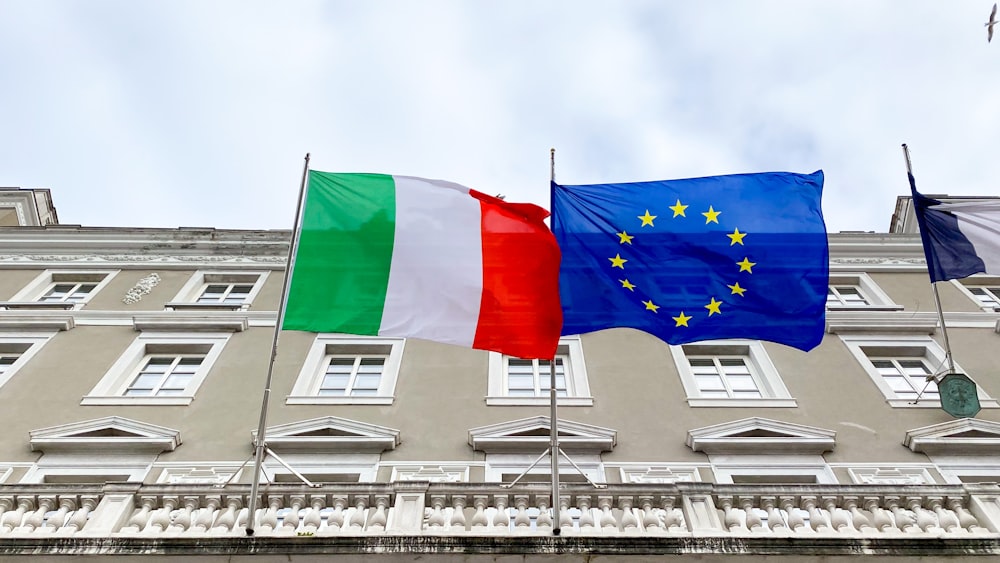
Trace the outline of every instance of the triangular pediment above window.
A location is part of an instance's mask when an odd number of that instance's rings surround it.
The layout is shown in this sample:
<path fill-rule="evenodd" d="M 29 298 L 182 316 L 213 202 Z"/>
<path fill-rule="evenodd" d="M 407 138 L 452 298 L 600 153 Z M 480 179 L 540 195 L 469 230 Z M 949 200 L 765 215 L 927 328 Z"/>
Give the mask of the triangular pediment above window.
<path fill-rule="evenodd" d="M 476 450 L 488 453 L 513 452 L 525 453 L 540 452 L 549 445 L 551 428 L 549 416 L 538 416 L 469 429 L 469 444 Z M 566 420 L 558 419 L 557 424 L 559 447 L 566 452 L 594 454 L 612 450 L 616 444 L 617 431 L 610 429 Z"/>
<path fill-rule="evenodd" d="M 1000 453 L 1000 422 L 996 422 L 970 418 L 964 418 L 909 430 L 904 437 L 903 445 L 915 452 L 933 455 L 937 454 L 952 455 L 995 455 Z"/>
<path fill-rule="evenodd" d="M 836 432 L 830 430 L 763 418 L 755 417 L 689 430 L 686 443 L 694 451 L 710 454 L 768 454 L 772 453 L 789 454 L 820 454 L 834 449 Z"/>
<path fill-rule="evenodd" d="M 266 437 L 267 446 L 276 451 L 295 452 L 378 453 L 394 449 L 400 442 L 400 431 L 395 429 L 343 418 L 329 416 L 268 427 Z M 252 437 L 255 443 L 257 432 L 252 431 Z"/>
<path fill-rule="evenodd" d="M 83 451 L 107 453 L 159 453 L 176 449 L 181 444 L 180 431 L 117 416 L 100 418 L 29 431 L 29 440 L 32 451 L 55 452 Z"/>

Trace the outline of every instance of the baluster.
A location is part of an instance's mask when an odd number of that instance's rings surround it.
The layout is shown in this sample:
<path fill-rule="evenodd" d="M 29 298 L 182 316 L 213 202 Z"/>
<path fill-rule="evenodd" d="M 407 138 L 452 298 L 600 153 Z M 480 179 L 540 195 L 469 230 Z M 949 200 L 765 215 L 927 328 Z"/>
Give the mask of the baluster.
<path fill-rule="evenodd" d="M 443 508 L 445 503 L 445 497 L 442 495 L 431 495 L 431 512 L 427 519 L 427 528 L 437 531 L 445 526 L 445 517 Z"/>
<path fill-rule="evenodd" d="M 765 529 L 759 516 L 754 509 L 753 497 L 740 497 L 740 501 L 745 514 L 746 526 L 751 532 L 763 532 Z"/>
<path fill-rule="evenodd" d="M 204 505 L 199 509 L 197 518 L 194 526 L 188 531 L 193 534 L 209 532 L 214 522 L 218 510 L 221 505 L 221 497 L 215 496 L 210 496 L 205 499 Z"/>
<path fill-rule="evenodd" d="M 601 511 L 600 522 L 600 528 L 605 532 L 609 532 L 618 530 L 618 525 L 611 509 L 612 497 L 606 496 L 598 497 L 598 506 Z"/>
<path fill-rule="evenodd" d="M 219 516 L 211 530 L 212 532 L 220 534 L 225 534 L 232 531 L 236 525 L 237 513 L 241 507 L 242 503 L 238 496 L 226 496 L 227 507 L 223 513 Z"/>
<path fill-rule="evenodd" d="M 197 497 L 190 497 L 184 497 L 184 506 L 180 513 L 176 515 L 172 521 L 170 528 L 173 532 L 182 533 L 187 531 L 191 528 L 193 511 L 198 508 L 198 501 Z"/>
<path fill-rule="evenodd" d="M 844 497 L 844 501 L 843 503 L 846 510 L 850 512 L 853 526 L 857 531 L 862 532 L 869 530 L 874 531 L 876 530 L 869 520 L 858 508 L 857 504 L 858 498 L 856 497 Z"/>
<path fill-rule="evenodd" d="M 549 509 L 549 497 L 540 495 L 536 497 L 536 502 L 539 514 L 536 520 L 536 529 L 541 530 L 547 530 L 551 531 L 553 524 L 552 518 Z"/>
<path fill-rule="evenodd" d="M 138 533 L 145 529 L 146 525 L 149 523 L 150 515 L 157 503 L 155 496 L 145 496 L 141 498 L 141 508 L 130 518 L 126 527 L 121 530 L 124 533 Z"/>
<path fill-rule="evenodd" d="M 639 502 L 642 508 L 642 527 L 648 532 L 654 533 L 663 531 L 665 527 L 653 506 L 653 498 L 647 496 L 639 497 Z"/>
<path fill-rule="evenodd" d="M 43 526 L 45 514 L 50 511 L 55 503 L 55 497 L 44 496 L 38 498 L 38 508 L 27 517 L 22 525 L 27 532 L 31 532 Z"/>
<path fill-rule="evenodd" d="M 368 526 L 368 531 L 384 531 L 387 523 L 387 507 L 389 500 L 388 496 L 384 495 L 375 495 L 375 509 L 369 521 Z"/>
<path fill-rule="evenodd" d="M 639 531 L 639 522 L 632 510 L 633 497 L 624 496 L 619 498 L 619 507 L 622 512 L 621 527 L 624 532 L 630 532 L 634 533 Z"/>
<path fill-rule="evenodd" d="M 366 523 L 367 509 L 367 497 L 359 495 L 355 497 L 355 508 L 349 522 L 349 528 L 353 531 L 359 531 L 363 530 Z"/>
<path fill-rule="evenodd" d="M 723 512 L 723 523 L 727 530 L 732 533 L 749 531 L 746 527 L 743 520 L 734 508 L 733 497 L 729 496 L 719 496 L 719 502 Z"/>
<path fill-rule="evenodd" d="M 473 497 L 473 499 L 476 510 L 471 519 L 471 526 L 473 530 L 477 530 L 482 529 L 488 526 L 489 522 L 486 515 L 486 511 L 488 500 L 487 496 L 477 495 Z"/>
<path fill-rule="evenodd" d="M 530 518 L 527 513 L 528 497 L 527 495 L 515 495 L 514 502 L 517 512 L 514 519 L 514 526 L 515 530 L 525 530 L 530 528 Z"/>
<path fill-rule="evenodd" d="M 668 531 L 673 531 L 674 528 L 679 528 L 679 531 L 687 531 L 683 513 L 675 504 L 676 499 L 672 496 L 665 496 L 661 498 L 664 517 L 663 526 Z"/>
<path fill-rule="evenodd" d="M 308 533 L 314 533 L 319 529 L 322 524 L 322 519 L 321 512 L 325 506 L 325 497 L 322 495 L 313 495 L 310 497 L 311 507 L 307 510 L 303 520 L 303 532 Z"/>
<path fill-rule="evenodd" d="M 921 506 L 921 499 L 918 497 L 909 497 L 907 500 L 908 507 L 914 514 L 916 518 L 916 524 L 922 531 L 927 532 L 932 531 L 936 524 L 934 517 Z"/>
<path fill-rule="evenodd" d="M 87 522 L 89 513 L 97 506 L 98 500 L 93 497 L 83 497 L 80 502 L 80 506 L 72 515 L 68 520 L 64 528 L 71 533 L 75 533 L 83 529 Z"/>
<path fill-rule="evenodd" d="M 903 509 L 900 504 L 900 499 L 897 497 L 885 497 L 885 504 L 891 513 L 895 523 L 895 527 L 902 532 L 907 533 L 919 532 L 920 530 L 916 523 L 915 516 Z"/>
<path fill-rule="evenodd" d="M 68 521 L 71 512 L 77 509 L 77 504 L 75 496 L 65 495 L 58 497 L 59 507 L 57 513 L 51 516 L 43 523 L 43 530 L 53 532 L 63 527 Z"/>
<path fill-rule="evenodd" d="M 18 508 L 14 512 L 9 511 L 5 512 L 2 522 L 2 526 L 0 526 L 0 531 L 6 532 L 10 532 L 16 527 L 20 526 L 26 512 L 34 508 L 34 500 L 30 497 L 22 496 L 17 497 Z"/>
<path fill-rule="evenodd" d="M 162 533 L 167 530 L 170 525 L 170 514 L 176 506 L 177 501 L 176 497 L 163 497 L 161 507 L 153 512 L 150 521 L 150 525 L 147 531 L 152 534 Z"/>
<path fill-rule="evenodd" d="M 777 509 L 775 505 L 775 497 L 768 496 L 766 497 L 761 497 L 761 506 L 767 515 L 768 517 L 768 528 L 773 532 L 782 533 L 787 531 L 787 527 L 781 514 Z"/>
<path fill-rule="evenodd" d="M 823 497 L 822 501 L 826 509 L 830 516 L 831 527 L 839 533 L 843 533 L 853 531 L 852 527 L 852 523 L 848 512 L 837 507 L 835 497 Z"/>
<path fill-rule="evenodd" d="M 493 527 L 496 529 L 510 529 L 510 518 L 507 509 L 508 496 L 504 495 L 494 495 L 494 502 L 497 511 L 493 519 Z"/>
<path fill-rule="evenodd" d="M 573 523 L 569 508 L 570 498 L 569 496 L 564 496 L 560 495 L 559 500 L 560 503 L 559 520 L 560 531 L 573 531 Z"/>
<path fill-rule="evenodd" d="M 269 531 L 274 531 L 278 526 L 278 513 L 283 507 L 283 495 L 269 495 L 267 498 L 268 504 L 266 508 L 255 510 L 255 519 L 260 532 L 265 533 Z"/>
<path fill-rule="evenodd" d="M 595 527 L 595 521 L 590 503 L 591 497 L 586 495 L 577 496 L 577 503 L 581 511 L 581 515 L 579 523 L 581 531 L 593 530 Z"/>
<path fill-rule="evenodd" d="M 949 506 L 953 512 L 957 515 L 960 526 L 970 532 L 981 532 L 986 530 L 980 526 L 978 521 L 972 514 L 967 511 L 963 505 L 963 500 L 960 498 L 949 498 Z"/>
<path fill-rule="evenodd" d="M 450 522 L 450 529 L 453 531 L 457 531 L 464 532 L 466 529 L 466 519 L 465 515 L 466 499 L 466 495 L 452 495 L 452 514 Z"/>
<path fill-rule="evenodd" d="M 812 532 L 812 529 L 807 526 L 804 519 L 797 509 L 794 503 L 794 497 L 780 497 L 779 502 L 786 515 L 787 525 L 790 530 L 796 533 Z"/>
<path fill-rule="evenodd" d="M 888 512 L 879 506 L 879 499 L 876 497 L 868 497 L 865 501 L 865 508 L 872 514 L 874 527 L 883 533 L 891 533 L 897 531 Z"/>
<path fill-rule="evenodd" d="M 284 534 L 294 535 L 299 526 L 300 519 L 299 515 L 302 507 L 305 502 L 304 496 L 296 495 L 290 498 L 290 509 L 286 514 L 282 524 L 281 532 Z"/>
<path fill-rule="evenodd" d="M 341 531 L 343 528 L 345 520 L 345 508 L 347 504 L 347 497 L 333 497 L 332 502 L 333 500 L 334 511 L 327 517 L 327 528 L 331 533 Z"/>
<path fill-rule="evenodd" d="M 946 510 L 942 504 L 943 499 L 940 497 L 928 498 L 928 507 L 936 514 L 939 526 L 949 533 L 964 532 L 965 530 L 959 524 L 958 518 L 952 513 Z"/>
<path fill-rule="evenodd" d="M 817 497 L 805 496 L 801 500 L 801 506 L 809 515 L 809 522 L 810 526 L 815 532 L 820 533 L 832 532 L 833 528 L 830 525 L 826 516 L 823 512 L 817 505 Z"/>

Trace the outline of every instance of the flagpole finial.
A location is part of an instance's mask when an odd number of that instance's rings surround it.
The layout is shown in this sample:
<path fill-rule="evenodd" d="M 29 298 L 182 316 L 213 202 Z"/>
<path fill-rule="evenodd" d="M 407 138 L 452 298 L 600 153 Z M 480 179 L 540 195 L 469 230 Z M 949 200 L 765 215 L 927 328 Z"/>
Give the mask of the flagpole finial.
<path fill-rule="evenodd" d="M 555 182 L 555 154 L 556 150 L 554 147 L 550 149 L 550 178 L 551 182 Z"/>

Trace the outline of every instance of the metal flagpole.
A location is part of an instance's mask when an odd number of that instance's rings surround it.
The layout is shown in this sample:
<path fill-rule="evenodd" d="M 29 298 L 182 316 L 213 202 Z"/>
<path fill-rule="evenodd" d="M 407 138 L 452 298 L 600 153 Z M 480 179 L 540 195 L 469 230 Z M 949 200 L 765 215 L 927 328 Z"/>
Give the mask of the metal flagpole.
<path fill-rule="evenodd" d="M 937 282 L 932 282 L 932 288 L 934 297 L 939 320 L 941 326 L 944 341 L 949 374 L 955 373 L 954 363 L 948 335 L 938 290 Z M 912 166 L 907 144 L 903 143 L 902 148 L 908 173 L 912 178 Z M 912 203 L 916 206 L 916 201 Z"/>
<path fill-rule="evenodd" d="M 266 426 L 273 371 L 281 329 L 285 312 L 287 295 L 291 278 L 291 274 L 300 231 L 300 222 L 304 201 L 304 196 L 309 167 L 310 154 L 306 153 L 293 228 L 290 239 L 288 256 L 286 262 L 285 274 L 275 328 L 272 341 L 271 353 L 266 376 L 261 409 L 255 444 L 255 460 L 250 497 L 248 503 L 248 512 L 246 530 L 246 535 L 251 537 L 254 533 L 254 515 L 260 483 L 260 476 L 266 445 Z"/>
<path fill-rule="evenodd" d="M 557 391 L 556 368 L 556 359 L 558 352 L 558 347 L 550 361 L 550 454 L 552 495 L 553 535 L 558 536 L 561 532 L 559 516 L 560 501 L 559 492 L 559 450 L 557 420 Z M 555 182 L 555 148 L 550 148 L 550 182 Z"/>

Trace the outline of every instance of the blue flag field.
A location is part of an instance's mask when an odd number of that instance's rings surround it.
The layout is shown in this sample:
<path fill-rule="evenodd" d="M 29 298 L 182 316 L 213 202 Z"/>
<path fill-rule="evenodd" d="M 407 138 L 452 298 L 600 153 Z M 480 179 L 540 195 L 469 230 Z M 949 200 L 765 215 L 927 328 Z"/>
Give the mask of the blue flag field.
<path fill-rule="evenodd" d="M 827 236 L 821 208 L 823 173 L 819 171 L 809 175 L 779 172 L 631 183 L 582 185 L 552 185 L 552 229 L 561 247 L 560 292 L 564 318 L 562 335 L 579 334 L 614 327 L 630 327 L 650 333 L 671 344 L 718 339 L 743 338 L 773 341 L 807 351 L 820 343 L 824 332 L 829 263 Z"/>

